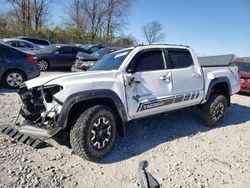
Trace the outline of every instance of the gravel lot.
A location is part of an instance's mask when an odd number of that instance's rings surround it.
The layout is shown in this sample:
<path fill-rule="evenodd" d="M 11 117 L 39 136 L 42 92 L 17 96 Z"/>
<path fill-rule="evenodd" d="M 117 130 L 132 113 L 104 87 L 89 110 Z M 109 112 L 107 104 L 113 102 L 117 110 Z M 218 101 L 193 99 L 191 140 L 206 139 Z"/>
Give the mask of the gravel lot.
<path fill-rule="evenodd" d="M 0 187 L 118 187 L 139 187 L 138 174 L 138 163 L 142 160 L 147 160 L 149 164 L 148 170 L 158 181 L 163 187 L 250 187 L 250 96 L 238 95 L 232 96 L 232 105 L 227 114 L 223 125 L 217 128 L 213 129 L 208 128 L 199 123 L 199 113 L 194 109 L 187 109 L 135 122 L 129 124 L 126 130 L 126 137 L 117 139 L 116 145 L 112 153 L 100 162 L 96 163 L 89 162 L 71 153 L 70 146 L 66 136 L 62 134 L 57 136 L 57 138 L 48 140 L 50 146 L 37 150 L 23 144 L 19 143 L 0 133 Z M 0 89 L 0 128 L 7 125 L 13 127 L 21 102 L 15 91 Z"/>

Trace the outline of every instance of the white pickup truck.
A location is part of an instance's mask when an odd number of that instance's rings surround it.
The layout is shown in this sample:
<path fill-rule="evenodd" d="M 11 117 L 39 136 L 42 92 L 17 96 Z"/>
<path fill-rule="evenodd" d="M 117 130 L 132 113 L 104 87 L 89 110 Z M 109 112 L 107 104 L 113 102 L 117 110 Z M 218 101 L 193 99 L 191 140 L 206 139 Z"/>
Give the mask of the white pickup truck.
<path fill-rule="evenodd" d="M 72 146 L 73 152 L 86 159 L 95 161 L 103 157 L 110 152 L 114 145 L 117 133 L 123 136 L 125 131 L 126 124 L 132 120 L 166 112 L 193 106 L 198 107 L 201 112 L 200 117 L 206 125 L 213 127 L 219 124 L 222 120 L 225 112 L 230 105 L 230 96 L 238 92 L 240 88 L 238 70 L 236 66 L 209 66 L 205 65 L 201 66 L 195 53 L 189 46 L 175 45 L 151 45 L 147 46 L 139 46 L 125 49 L 115 52 L 104 57 L 95 64 L 90 71 L 84 72 L 65 74 L 54 76 L 34 79 L 26 82 L 20 87 L 19 94 L 23 101 L 23 107 L 20 114 L 26 119 L 20 129 L 23 134 L 30 135 L 34 137 L 47 138 L 51 137 L 61 130 L 66 130 L 70 131 L 70 141 Z"/>

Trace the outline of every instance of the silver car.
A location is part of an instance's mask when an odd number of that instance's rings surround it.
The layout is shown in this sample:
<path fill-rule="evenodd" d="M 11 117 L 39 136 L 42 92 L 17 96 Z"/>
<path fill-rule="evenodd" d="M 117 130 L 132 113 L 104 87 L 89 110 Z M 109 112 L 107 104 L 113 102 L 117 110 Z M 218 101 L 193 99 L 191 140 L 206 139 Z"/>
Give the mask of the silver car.
<path fill-rule="evenodd" d="M 13 38 L 8 38 L 10 39 L 5 38 L 7 39 L 2 39 L 2 42 L 8 45 L 23 51 L 25 51 L 38 50 L 42 48 L 38 46 L 40 45 L 38 45 L 33 43 L 25 40 Z"/>

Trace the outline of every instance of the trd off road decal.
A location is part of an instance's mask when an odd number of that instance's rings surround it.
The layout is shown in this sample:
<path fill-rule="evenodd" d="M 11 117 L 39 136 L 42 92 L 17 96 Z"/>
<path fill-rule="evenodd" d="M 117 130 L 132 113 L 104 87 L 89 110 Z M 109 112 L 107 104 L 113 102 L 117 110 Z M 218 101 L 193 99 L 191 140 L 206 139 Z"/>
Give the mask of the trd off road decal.
<path fill-rule="evenodd" d="M 151 101 L 143 103 L 140 103 L 139 108 L 138 106 L 137 112 L 143 111 L 158 107 L 169 105 L 174 103 L 178 103 L 182 102 L 197 99 L 199 95 L 199 91 L 195 91 L 195 92 L 185 94 L 181 94 L 169 97 L 168 97 L 161 99 Z"/>

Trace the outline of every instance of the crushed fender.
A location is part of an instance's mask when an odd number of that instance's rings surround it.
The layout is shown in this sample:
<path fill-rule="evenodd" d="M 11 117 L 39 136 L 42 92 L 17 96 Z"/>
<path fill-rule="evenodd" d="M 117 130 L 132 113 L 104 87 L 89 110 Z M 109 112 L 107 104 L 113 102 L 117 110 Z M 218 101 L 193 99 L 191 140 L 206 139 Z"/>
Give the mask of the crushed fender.
<path fill-rule="evenodd" d="M 30 136 L 20 133 L 18 130 L 10 127 L 7 127 L 3 128 L 0 132 L 1 132 L 9 136 L 15 140 L 16 140 L 23 143 L 28 145 L 32 147 L 33 148 L 38 149 L 44 147 L 46 144 L 47 143 L 39 139 L 30 137 Z"/>

